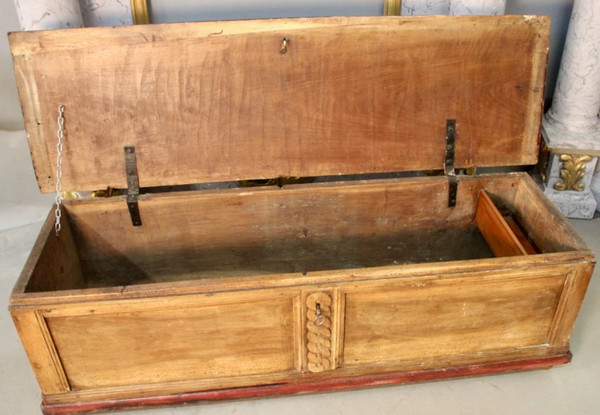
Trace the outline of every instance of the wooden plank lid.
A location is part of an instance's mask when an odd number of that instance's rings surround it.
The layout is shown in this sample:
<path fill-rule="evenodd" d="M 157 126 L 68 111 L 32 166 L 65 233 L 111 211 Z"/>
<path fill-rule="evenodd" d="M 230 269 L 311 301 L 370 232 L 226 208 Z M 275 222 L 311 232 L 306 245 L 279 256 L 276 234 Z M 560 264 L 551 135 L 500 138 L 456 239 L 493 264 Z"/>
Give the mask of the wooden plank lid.
<path fill-rule="evenodd" d="M 464 17 L 437 16 L 433 17 L 366 17 L 289 19 L 171 24 L 11 33 L 9 37 L 28 136 L 40 189 L 46 193 L 54 189 L 58 105 L 64 105 L 65 131 L 62 172 L 62 190 L 91 190 L 107 187 L 126 187 L 123 146 L 136 146 L 140 187 L 285 176 L 310 176 L 443 169 L 446 119 L 457 119 L 456 167 L 532 164 L 536 163 L 550 22 L 548 18 L 528 16 Z"/>

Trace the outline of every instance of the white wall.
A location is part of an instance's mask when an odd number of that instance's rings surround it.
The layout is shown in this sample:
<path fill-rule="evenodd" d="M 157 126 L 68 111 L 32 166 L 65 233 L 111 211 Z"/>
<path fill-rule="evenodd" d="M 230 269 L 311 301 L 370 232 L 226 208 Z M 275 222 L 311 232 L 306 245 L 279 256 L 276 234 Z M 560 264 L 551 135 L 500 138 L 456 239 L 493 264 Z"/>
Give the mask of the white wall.
<path fill-rule="evenodd" d="M 23 124 L 20 106 L 17 93 L 12 62 L 6 34 L 7 32 L 20 30 L 18 19 L 12 0 L 0 0 L 0 130 L 14 130 L 23 128 Z M 0 151 L 3 148 L 0 142 Z"/>
<path fill-rule="evenodd" d="M 43 220 L 48 214 L 54 199 L 52 194 L 42 195 L 39 191 L 31 161 L 26 136 L 24 130 L 12 131 L 0 131 L 0 230 L 18 227 Z"/>
<path fill-rule="evenodd" d="M 168 0 L 149 0 L 152 21 L 156 23 L 169 22 L 243 19 L 258 18 L 293 17 L 314 16 L 351 15 L 382 15 L 384 0 L 235 0 L 180 0 L 176 1 Z"/>

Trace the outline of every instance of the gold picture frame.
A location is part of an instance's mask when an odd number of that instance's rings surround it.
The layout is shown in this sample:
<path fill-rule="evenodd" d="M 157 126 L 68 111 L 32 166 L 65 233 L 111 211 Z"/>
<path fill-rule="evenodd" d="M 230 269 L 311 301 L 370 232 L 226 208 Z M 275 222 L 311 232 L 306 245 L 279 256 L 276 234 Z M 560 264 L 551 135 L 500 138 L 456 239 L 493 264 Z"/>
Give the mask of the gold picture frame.
<path fill-rule="evenodd" d="M 150 24 L 150 18 L 149 16 L 147 0 L 130 0 L 131 7 L 131 11 L 133 22 L 133 24 Z"/>
<path fill-rule="evenodd" d="M 150 19 L 148 9 L 148 5 L 147 0 L 130 0 L 131 8 L 132 19 L 134 24 L 150 24 Z M 384 0 L 384 15 L 389 16 L 393 16 L 400 15 L 400 11 L 402 0 Z"/>
<path fill-rule="evenodd" d="M 385 0 L 384 7 L 384 15 L 387 16 L 395 16 L 400 15 L 401 3 L 403 2 L 400 0 Z"/>

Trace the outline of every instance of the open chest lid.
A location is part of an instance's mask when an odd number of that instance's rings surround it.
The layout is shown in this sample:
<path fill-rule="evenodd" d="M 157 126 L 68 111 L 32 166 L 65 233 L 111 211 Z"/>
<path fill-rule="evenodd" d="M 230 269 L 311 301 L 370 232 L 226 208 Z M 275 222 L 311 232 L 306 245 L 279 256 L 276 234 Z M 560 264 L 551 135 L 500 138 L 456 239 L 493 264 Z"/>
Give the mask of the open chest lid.
<path fill-rule="evenodd" d="M 135 145 L 139 183 L 142 187 L 289 176 L 311 176 L 444 169 L 446 120 L 456 119 L 455 167 L 535 164 L 537 159 L 550 23 L 549 18 L 532 16 L 461 17 L 436 16 L 432 17 L 369 17 L 313 18 L 171 24 L 10 33 L 9 37 L 28 138 L 40 189 L 46 193 L 55 189 L 58 106 L 64 105 L 64 135 L 61 189 L 83 191 L 110 187 L 127 188 L 123 147 Z"/>

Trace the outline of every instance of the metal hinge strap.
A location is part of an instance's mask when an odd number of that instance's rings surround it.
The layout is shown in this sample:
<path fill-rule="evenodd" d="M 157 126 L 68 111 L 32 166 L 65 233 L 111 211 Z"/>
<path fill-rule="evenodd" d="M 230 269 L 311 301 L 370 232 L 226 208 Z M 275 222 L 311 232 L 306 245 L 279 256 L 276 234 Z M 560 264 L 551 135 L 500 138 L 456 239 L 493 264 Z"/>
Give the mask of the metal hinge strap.
<path fill-rule="evenodd" d="M 448 189 L 449 193 L 448 198 L 448 207 L 455 207 L 456 203 L 458 184 L 458 180 L 455 171 L 454 163 L 455 155 L 456 127 L 456 120 L 451 119 L 447 120 L 446 129 L 445 163 L 444 168 L 445 175 L 448 179 Z"/>
<path fill-rule="evenodd" d="M 127 184 L 127 194 L 126 199 L 128 208 L 133 226 L 141 226 L 142 224 L 138 205 L 139 187 L 139 183 L 135 150 L 135 146 L 125 146 L 124 149 Z"/>

